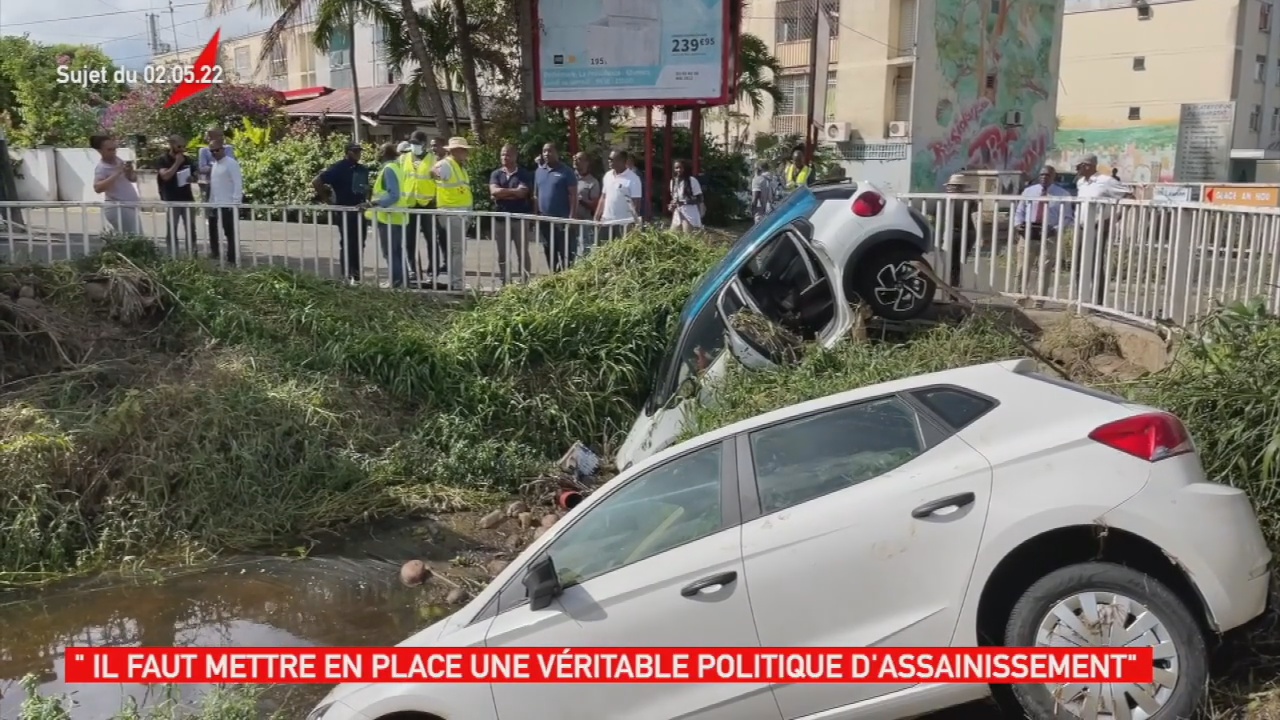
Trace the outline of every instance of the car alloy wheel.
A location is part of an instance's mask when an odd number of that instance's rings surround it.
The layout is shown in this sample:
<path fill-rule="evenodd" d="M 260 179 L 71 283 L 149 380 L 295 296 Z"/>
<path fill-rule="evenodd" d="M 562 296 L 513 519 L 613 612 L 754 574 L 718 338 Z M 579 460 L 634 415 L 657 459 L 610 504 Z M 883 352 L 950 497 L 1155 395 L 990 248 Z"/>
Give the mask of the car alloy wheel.
<path fill-rule="evenodd" d="M 1036 645 L 1042 647 L 1153 647 L 1155 660 L 1154 682 L 1147 684 L 1067 684 L 1049 685 L 1048 689 L 1059 708 L 1082 720 L 1100 720 L 1107 717 L 1116 720 L 1144 720 L 1153 716 L 1168 703 L 1176 688 L 1180 669 L 1179 654 L 1170 629 L 1150 608 L 1120 593 L 1109 591 L 1082 591 L 1068 596 L 1054 605 L 1041 621 L 1037 630 Z"/>
<path fill-rule="evenodd" d="M 872 290 L 875 302 L 882 307 L 889 308 L 895 313 L 909 313 L 920 302 L 927 299 L 928 283 L 911 261 L 885 264 L 876 273 L 874 286 Z"/>

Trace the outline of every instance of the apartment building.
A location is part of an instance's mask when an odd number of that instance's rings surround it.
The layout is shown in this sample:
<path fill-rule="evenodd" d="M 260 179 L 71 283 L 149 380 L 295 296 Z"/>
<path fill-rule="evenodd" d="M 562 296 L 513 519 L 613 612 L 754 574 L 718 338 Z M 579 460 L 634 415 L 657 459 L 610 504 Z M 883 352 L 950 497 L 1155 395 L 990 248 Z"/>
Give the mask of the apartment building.
<path fill-rule="evenodd" d="M 1098 154 L 1101 165 L 1117 168 L 1122 179 L 1143 182 L 1280 181 L 1275 168 L 1280 162 L 1280 42 L 1272 0 L 1066 0 L 1061 80 L 1058 107 L 1061 123 L 1056 139 L 1059 161 L 1070 166 L 1081 153 Z"/>
<path fill-rule="evenodd" d="M 363 88 L 399 83 L 404 74 L 402 68 L 388 66 L 383 60 L 383 48 L 386 28 L 359 22 L 352 33 L 341 34 L 332 40 L 329 52 L 322 52 L 315 48 L 313 38 L 314 25 L 306 22 L 286 31 L 284 42 L 277 44 L 266 61 L 260 61 L 265 33 L 260 32 L 237 37 L 223 39 L 220 50 L 221 61 L 228 78 L 240 82 L 267 85 L 282 91 L 294 91 L 317 87 L 340 89 L 353 87 L 353 77 Z M 203 48 L 193 48 L 155 57 L 156 62 L 191 63 Z M 351 61 L 350 49 L 354 43 L 356 54 L 354 67 Z"/>
<path fill-rule="evenodd" d="M 767 41 L 783 68 L 777 81 L 784 95 L 782 106 L 749 121 L 749 133 L 803 134 L 812 85 L 810 63 L 818 2 L 828 17 L 831 28 L 830 61 L 825 71 L 826 121 L 823 136 L 840 151 L 850 177 L 880 181 L 897 190 L 938 191 L 949 175 L 962 169 L 1035 170 L 1051 149 L 1055 126 L 1058 59 L 1061 42 L 1062 0 L 783 0 L 752 0 L 744 14 L 743 30 Z M 740 105 L 737 111 L 749 114 L 751 108 Z"/>

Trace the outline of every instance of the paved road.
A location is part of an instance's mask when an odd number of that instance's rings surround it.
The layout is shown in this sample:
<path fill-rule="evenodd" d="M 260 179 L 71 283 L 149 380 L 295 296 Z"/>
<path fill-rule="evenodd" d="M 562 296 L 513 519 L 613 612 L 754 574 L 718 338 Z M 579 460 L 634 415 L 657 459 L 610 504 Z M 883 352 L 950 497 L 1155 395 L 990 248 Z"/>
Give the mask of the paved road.
<path fill-rule="evenodd" d="M 322 223 L 242 220 L 239 227 L 240 256 L 244 265 L 277 265 L 333 277 L 341 276 L 338 231 L 334 226 Z M 0 228 L 0 252 L 16 261 L 54 262 L 83 256 L 101 247 L 102 213 L 96 208 L 37 208 L 25 212 L 26 227 L 19 229 Z M 492 238 L 510 238 L 513 258 L 523 232 L 533 274 L 546 274 L 548 268 L 533 225 L 485 217 L 473 233 L 484 239 L 467 238 L 465 257 L 466 282 L 475 289 L 489 289 L 498 286 L 498 245 Z M 371 234 L 363 253 L 366 280 L 386 282 L 389 278 L 387 263 L 378 251 L 378 244 Z M 143 233 L 163 243 L 165 218 L 161 213 L 142 212 Z M 202 221 L 197 223 L 198 252 L 208 254 L 207 228 Z M 426 242 L 419 236 L 418 257 L 426 261 Z M 517 272 L 513 264 L 509 272 Z"/>

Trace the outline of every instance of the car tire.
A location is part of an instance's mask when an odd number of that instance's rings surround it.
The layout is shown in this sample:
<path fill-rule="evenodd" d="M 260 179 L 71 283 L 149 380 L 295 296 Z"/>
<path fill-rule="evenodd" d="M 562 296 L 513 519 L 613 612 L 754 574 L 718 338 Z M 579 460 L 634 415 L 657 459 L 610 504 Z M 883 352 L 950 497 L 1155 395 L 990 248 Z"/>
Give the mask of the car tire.
<path fill-rule="evenodd" d="M 854 271 L 853 288 L 861 300 L 869 306 L 874 315 L 890 321 L 904 321 L 916 318 L 923 314 L 933 302 L 936 286 L 932 279 L 916 271 L 912 264 L 923 259 L 919 252 L 903 244 L 893 243 L 884 248 L 872 251 L 867 258 L 858 261 Z"/>
<path fill-rule="evenodd" d="M 1114 596 L 1121 596 L 1141 606 L 1155 617 L 1157 624 L 1143 633 L 1158 638 L 1161 646 L 1170 642 L 1176 654 L 1172 660 L 1157 660 L 1157 668 L 1176 673 L 1171 690 L 1158 684 L 1141 686 L 1152 697 L 1164 696 L 1161 706 L 1151 717 L 1155 720 L 1182 720 L 1192 718 L 1201 701 L 1208 677 L 1208 653 L 1203 632 L 1185 603 L 1163 584 L 1148 575 L 1114 563 L 1090 562 L 1061 568 L 1043 577 L 1026 590 L 1013 609 L 1005 630 L 1005 645 L 1009 647 L 1035 647 L 1046 623 L 1054 623 L 1054 611 L 1068 608 L 1077 599 L 1092 594 L 1098 604 L 1113 607 Z M 1079 717 L 1069 709 L 1073 699 L 1056 697 L 1050 685 L 1012 685 L 1012 694 L 1025 714 L 1031 718 L 1074 720 Z M 1130 613 L 1123 622 L 1132 622 L 1136 616 Z M 1125 694 L 1123 699 L 1132 706 L 1132 698 Z"/>

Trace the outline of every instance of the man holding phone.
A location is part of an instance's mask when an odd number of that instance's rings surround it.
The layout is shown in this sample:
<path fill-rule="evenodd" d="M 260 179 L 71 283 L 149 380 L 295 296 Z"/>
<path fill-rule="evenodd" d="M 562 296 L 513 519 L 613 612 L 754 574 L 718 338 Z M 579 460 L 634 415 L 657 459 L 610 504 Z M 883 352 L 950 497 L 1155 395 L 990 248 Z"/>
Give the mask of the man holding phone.
<path fill-rule="evenodd" d="M 103 194 L 107 204 L 102 215 L 109 230 L 120 235 L 141 235 L 141 225 L 138 206 L 140 196 L 135 185 L 137 177 L 133 162 L 122 160 L 118 155 L 118 143 L 114 137 L 98 135 L 90 139 L 91 147 L 99 153 L 100 161 L 95 168 L 93 179 L 93 192 Z"/>
<path fill-rule="evenodd" d="M 224 149 L 224 156 L 235 159 L 234 147 L 225 143 L 225 135 L 222 129 L 216 127 L 208 130 L 205 135 L 206 146 L 198 150 L 197 167 L 202 198 L 205 203 L 209 202 L 210 184 L 210 176 L 214 161 L 213 150 L 218 149 Z M 213 217 L 211 210 L 208 217 Z"/>

